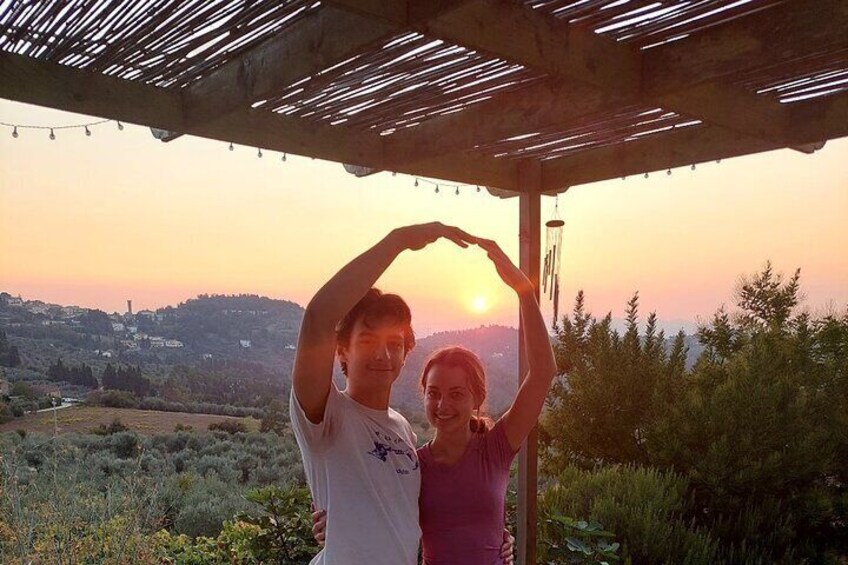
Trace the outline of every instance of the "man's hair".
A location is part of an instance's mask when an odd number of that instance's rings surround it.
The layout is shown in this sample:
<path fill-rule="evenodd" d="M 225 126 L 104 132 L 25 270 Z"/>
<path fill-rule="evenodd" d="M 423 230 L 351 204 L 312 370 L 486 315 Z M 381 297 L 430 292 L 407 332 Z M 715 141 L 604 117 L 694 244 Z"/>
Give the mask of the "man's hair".
<path fill-rule="evenodd" d="M 404 354 L 408 354 L 415 346 L 415 336 L 411 324 L 411 312 L 406 302 L 398 294 L 386 294 L 376 288 L 371 288 L 355 306 L 341 319 L 336 328 L 336 337 L 337 347 L 349 347 L 351 335 L 357 320 L 362 319 L 365 326 L 373 329 L 384 323 L 391 323 L 404 326 Z M 343 361 L 341 365 L 342 371 L 347 376 L 347 366 Z"/>

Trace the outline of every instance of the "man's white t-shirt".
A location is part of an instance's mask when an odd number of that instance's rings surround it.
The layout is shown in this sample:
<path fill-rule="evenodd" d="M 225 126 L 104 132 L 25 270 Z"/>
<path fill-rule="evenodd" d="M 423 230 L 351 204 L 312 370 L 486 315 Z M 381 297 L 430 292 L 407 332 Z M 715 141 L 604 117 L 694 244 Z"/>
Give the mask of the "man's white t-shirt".
<path fill-rule="evenodd" d="M 301 452 L 307 479 L 316 508 L 327 510 L 326 544 L 324 549 L 311 561 L 311 565 L 416 565 L 420 531 L 418 520 L 418 501 L 420 486 L 420 475 L 415 435 L 406 419 L 391 408 L 386 411 L 370 409 L 356 402 L 331 383 L 323 420 L 320 424 L 314 424 L 307 418 L 292 389 L 290 411 L 293 430 Z"/>

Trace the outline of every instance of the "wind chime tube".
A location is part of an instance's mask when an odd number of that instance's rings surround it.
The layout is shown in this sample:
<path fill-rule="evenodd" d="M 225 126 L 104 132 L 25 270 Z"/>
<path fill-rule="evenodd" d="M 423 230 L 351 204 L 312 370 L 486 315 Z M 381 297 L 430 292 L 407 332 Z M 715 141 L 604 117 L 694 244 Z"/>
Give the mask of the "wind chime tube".
<path fill-rule="evenodd" d="M 559 277 L 558 274 L 555 278 L 555 283 L 554 287 L 555 287 L 553 303 L 553 313 L 554 323 L 558 322 L 558 310 L 560 289 L 559 286 Z"/>

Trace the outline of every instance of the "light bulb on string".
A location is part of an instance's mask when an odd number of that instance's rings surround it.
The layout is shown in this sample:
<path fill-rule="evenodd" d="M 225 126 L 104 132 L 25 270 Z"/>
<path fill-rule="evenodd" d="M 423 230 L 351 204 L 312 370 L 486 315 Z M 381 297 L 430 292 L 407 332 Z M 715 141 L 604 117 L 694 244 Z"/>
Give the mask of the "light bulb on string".
<path fill-rule="evenodd" d="M 286 162 L 287 159 L 286 154 L 287 153 L 283 153 L 282 158 L 281 156 L 281 161 L 284 162 Z"/>
<path fill-rule="evenodd" d="M 478 186 L 476 186 L 476 190 L 478 193 L 481 192 L 481 188 L 478 184 Z"/>
<path fill-rule="evenodd" d="M 17 126 L 14 126 L 12 134 L 13 139 L 14 138 L 18 138 L 19 136 L 19 134 L 17 130 Z"/>
<path fill-rule="evenodd" d="M 396 171 L 392 171 L 391 175 L 394 177 L 398 174 L 397 173 Z"/>
<path fill-rule="evenodd" d="M 670 176 L 672 173 L 671 169 L 668 169 L 667 171 L 667 175 Z"/>
<path fill-rule="evenodd" d="M 696 170 L 696 165 L 693 163 L 691 166 L 691 170 L 693 171 Z"/>
<path fill-rule="evenodd" d="M 439 187 L 438 183 L 435 188 L 435 193 L 437 193 L 438 194 L 440 190 Z"/>
<path fill-rule="evenodd" d="M 257 148 L 257 156 L 258 158 L 262 158 L 263 154 L 262 153 L 261 148 Z"/>
<path fill-rule="evenodd" d="M 721 163 L 721 159 L 717 159 L 716 162 L 716 164 L 720 164 Z"/>
<path fill-rule="evenodd" d="M 49 139 L 51 140 L 55 140 L 56 138 L 53 128 L 50 128 L 50 132 Z"/>
<path fill-rule="evenodd" d="M 89 137 L 92 135 L 91 131 L 87 125 L 85 127 L 85 134 L 88 138 Z"/>
<path fill-rule="evenodd" d="M 232 142 L 230 142 L 228 147 L 229 151 L 234 151 L 234 146 Z"/>
<path fill-rule="evenodd" d="M 123 131 L 124 127 L 122 123 L 119 121 L 117 121 L 117 127 L 119 131 Z"/>
<path fill-rule="evenodd" d="M 644 175 L 645 180 L 646 179 L 649 178 L 649 173 L 646 172 Z"/>
<path fill-rule="evenodd" d="M 417 178 L 416 178 L 414 182 L 414 187 L 418 187 L 419 186 L 419 182 Z"/>
<path fill-rule="evenodd" d="M 460 193 L 459 187 L 457 185 L 456 189 L 455 194 L 456 195 L 458 196 Z"/>

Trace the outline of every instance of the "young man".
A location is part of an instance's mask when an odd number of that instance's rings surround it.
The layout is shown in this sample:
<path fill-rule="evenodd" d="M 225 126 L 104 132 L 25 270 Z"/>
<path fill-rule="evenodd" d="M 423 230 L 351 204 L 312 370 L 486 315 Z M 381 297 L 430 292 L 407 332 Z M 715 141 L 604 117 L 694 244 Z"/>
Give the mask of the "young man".
<path fill-rule="evenodd" d="M 416 438 L 407 420 L 388 406 L 391 389 L 414 342 L 409 308 L 399 296 L 383 294 L 371 286 L 402 251 L 420 249 L 443 237 L 464 248 L 476 239 L 456 227 L 435 223 L 398 228 L 343 268 L 319 290 L 306 308 L 295 360 L 290 412 L 294 432 L 300 448 L 310 489 L 316 506 L 327 511 L 326 547 L 310 562 L 314 565 L 416 565 L 419 538 L 418 505 L 420 474 L 415 450 Z M 331 381 L 336 354 L 346 376 L 346 389 L 341 393 Z"/>

